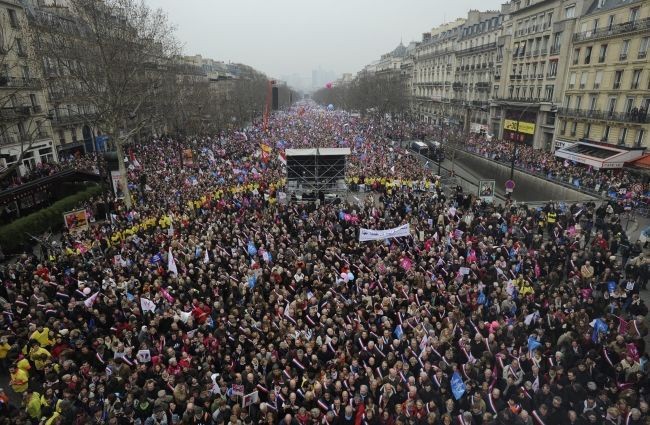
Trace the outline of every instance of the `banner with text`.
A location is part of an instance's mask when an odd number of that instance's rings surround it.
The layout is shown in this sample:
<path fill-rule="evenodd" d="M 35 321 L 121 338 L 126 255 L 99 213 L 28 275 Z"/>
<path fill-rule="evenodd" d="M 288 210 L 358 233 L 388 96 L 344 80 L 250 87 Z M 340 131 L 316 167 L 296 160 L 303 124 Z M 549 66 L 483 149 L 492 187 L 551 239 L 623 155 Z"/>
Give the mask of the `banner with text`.
<path fill-rule="evenodd" d="M 365 241 L 382 240 L 392 238 L 410 236 L 410 229 L 409 224 L 406 224 L 395 228 L 382 230 L 377 230 L 367 229 L 361 228 L 359 236 L 359 241 L 361 242 Z"/>

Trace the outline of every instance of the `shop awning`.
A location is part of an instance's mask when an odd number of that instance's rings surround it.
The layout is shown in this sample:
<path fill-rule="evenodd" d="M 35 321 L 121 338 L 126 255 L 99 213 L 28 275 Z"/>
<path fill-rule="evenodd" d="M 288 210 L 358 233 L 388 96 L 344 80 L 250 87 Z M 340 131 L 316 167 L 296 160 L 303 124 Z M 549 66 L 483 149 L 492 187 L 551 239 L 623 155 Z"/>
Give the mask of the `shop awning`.
<path fill-rule="evenodd" d="M 633 167 L 639 168 L 648 171 L 650 170 L 650 154 L 647 154 L 629 164 Z"/>
<path fill-rule="evenodd" d="M 616 146 L 591 142 L 582 141 L 569 146 L 567 146 L 555 151 L 555 156 L 587 165 L 593 166 L 598 169 L 607 169 L 622 168 L 624 164 L 632 162 L 640 158 L 644 153 L 645 148 L 630 148 L 622 146 Z"/>

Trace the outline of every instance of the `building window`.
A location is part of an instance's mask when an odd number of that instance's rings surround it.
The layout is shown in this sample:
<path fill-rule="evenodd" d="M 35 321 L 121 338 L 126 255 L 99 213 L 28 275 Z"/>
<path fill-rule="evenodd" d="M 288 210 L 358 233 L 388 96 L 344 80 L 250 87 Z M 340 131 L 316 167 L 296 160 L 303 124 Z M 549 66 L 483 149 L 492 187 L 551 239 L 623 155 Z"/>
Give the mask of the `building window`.
<path fill-rule="evenodd" d="M 562 33 L 563 32 L 556 32 L 554 35 L 553 45 L 551 50 L 553 51 L 550 53 L 555 53 L 559 52 L 561 43 Z"/>
<path fill-rule="evenodd" d="M 638 19 L 639 15 L 639 7 L 635 7 L 631 9 L 630 10 L 629 22 L 632 23 L 633 23 Z"/>
<path fill-rule="evenodd" d="M 577 65 L 579 61 L 580 53 L 581 48 L 576 48 L 574 49 L 573 64 L 576 65 Z"/>
<path fill-rule="evenodd" d="M 598 95 L 592 95 L 590 98 L 590 100 L 589 111 L 593 112 L 596 108 Z"/>
<path fill-rule="evenodd" d="M 587 46 L 585 52 L 584 64 L 589 64 L 590 62 L 592 50 L 592 46 Z"/>
<path fill-rule="evenodd" d="M 565 101 L 564 105 L 565 104 L 567 108 L 570 108 L 571 98 L 572 97 L 568 95 L 566 96 L 565 97 Z"/>
<path fill-rule="evenodd" d="M 39 153 L 40 157 L 42 163 L 49 163 L 53 162 L 54 158 L 52 152 L 52 148 L 46 148 L 42 149 L 39 149 Z"/>
<path fill-rule="evenodd" d="M 642 59 L 646 57 L 649 44 L 650 44 L 650 37 L 645 37 L 641 39 L 639 47 L 638 55 L 638 59 Z"/>
<path fill-rule="evenodd" d="M 600 86 L 602 82 L 603 75 L 603 71 L 600 71 L 600 70 L 596 72 L 595 77 L 594 84 L 593 88 L 596 89 L 600 88 Z"/>
<path fill-rule="evenodd" d="M 25 56 L 25 51 L 22 39 L 20 38 L 16 38 L 16 46 L 17 54 L 20 56 Z"/>
<path fill-rule="evenodd" d="M 578 96 L 576 97 L 575 108 L 576 110 L 580 110 L 581 106 L 582 98 L 582 96 Z"/>
<path fill-rule="evenodd" d="M 644 137 L 644 130 L 642 129 L 638 129 L 637 132 L 635 140 L 635 145 L 638 147 L 642 146 Z"/>
<path fill-rule="evenodd" d="M 609 99 L 608 108 L 608 112 L 610 115 L 614 113 L 616 108 L 616 97 L 612 97 Z"/>
<path fill-rule="evenodd" d="M 554 86 L 552 85 L 547 85 L 545 88 L 545 100 L 548 101 L 552 101 L 553 97 L 554 90 Z"/>
<path fill-rule="evenodd" d="M 571 136 L 574 137 L 576 136 L 577 130 L 577 123 L 575 120 L 572 124 L 571 131 Z"/>
<path fill-rule="evenodd" d="M 613 27 L 615 22 L 615 15 L 609 15 L 608 20 L 608 29 L 611 30 L 612 30 Z"/>
<path fill-rule="evenodd" d="M 633 71 L 633 75 L 631 85 L 631 89 L 638 89 L 639 87 L 641 72 L 643 70 L 639 69 L 637 69 Z"/>
<path fill-rule="evenodd" d="M 565 8 L 565 19 L 570 19 L 575 17 L 575 5 L 571 5 L 571 6 Z"/>
<path fill-rule="evenodd" d="M 561 126 L 561 133 L 562 135 L 566 134 L 567 122 L 566 120 L 563 120 Z"/>
<path fill-rule="evenodd" d="M 556 60 L 551 60 L 550 62 L 549 60 L 548 77 L 556 77 L 557 75 L 558 65 L 558 61 Z"/>
<path fill-rule="evenodd" d="M 624 145 L 627 134 L 627 130 L 629 130 L 625 127 L 624 127 L 620 130 L 619 135 L 618 143 L 621 145 Z"/>
<path fill-rule="evenodd" d="M 613 89 L 620 89 L 621 85 L 622 76 L 623 74 L 623 70 L 617 70 L 615 72 L 613 84 Z"/>
<path fill-rule="evenodd" d="M 597 8 L 602 8 L 604 5 L 606 0 L 598 0 L 598 3 Z"/>
<path fill-rule="evenodd" d="M 591 123 L 587 123 L 584 127 L 584 138 L 589 138 L 591 130 Z"/>
<path fill-rule="evenodd" d="M 625 104 L 624 111 L 626 114 L 630 114 L 632 110 L 634 102 L 634 98 L 628 97 Z"/>
<path fill-rule="evenodd" d="M 588 72 L 584 72 L 581 74 L 580 89 L 585 89 L 587 80 L 589 74 Z"/>
<path fill-rule="evenodd" d="M 572 73 L 570 74 L 569 85 L 569 89 L 573 89 L 575 87 L 576 81 L 576 73 Z"/>
<path fill-rule="evenodd" d="M 15 10 L 11 9 L 8 9 L 8 13 L 11 27 L 15 29 L 18 29 L 19 27 L 19 23 L 17 15 Z"/>
<path fill-rule="evenodd" d="M 619 59 L 620 60 L 622 61 L 627 59 L 628 52 L 629 50 L 630 41 L 629 39 L 627 40 L 623 40 L 621 47 L 621 49 Z"/>
<path fill-rule="evenodd" d="M 601 63 L 605 62 L 606 58 L 607 50 L 607 44 L 602 44 L 600 47 L 599 57 L 598 62 Z"/>
<path fill-rule="evenodd" d="M 603 135 L 601 140 L 606 142 L 608 141 L 611 129 L 611 128 L 608 124 L 605 128 Z"/>

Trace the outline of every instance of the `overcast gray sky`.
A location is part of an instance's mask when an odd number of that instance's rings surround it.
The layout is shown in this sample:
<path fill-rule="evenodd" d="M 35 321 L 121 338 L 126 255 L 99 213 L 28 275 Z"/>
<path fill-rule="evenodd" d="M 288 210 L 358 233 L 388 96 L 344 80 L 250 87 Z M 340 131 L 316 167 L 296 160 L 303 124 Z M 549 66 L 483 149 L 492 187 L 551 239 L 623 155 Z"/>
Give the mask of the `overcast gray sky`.
<path fill-rule="evenodd" d="M 183 42 L 186 54 L 198 54 L 218 60 L 246 63 L 274 77 L 298 73 L 310 78 L 311 70 L 320 67 L 337 73 L 354 72 L 396 46 L 402 38 L 405 42 L 421 39 L 421 34 L 435 26 L 458 17 L 465 17 L 469 9 L 499 9 L 503 0 L 210 0 L 146 0 L 149 5 L 167 11 L 171 22 L 176 25 L 178 38 Z"/>

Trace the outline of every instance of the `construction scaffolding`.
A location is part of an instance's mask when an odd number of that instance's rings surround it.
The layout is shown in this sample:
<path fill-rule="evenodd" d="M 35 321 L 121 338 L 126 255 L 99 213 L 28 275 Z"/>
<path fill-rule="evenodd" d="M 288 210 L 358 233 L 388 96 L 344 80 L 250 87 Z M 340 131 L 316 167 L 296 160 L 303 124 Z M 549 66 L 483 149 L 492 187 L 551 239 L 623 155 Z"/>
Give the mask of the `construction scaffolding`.
<path fill-rule="evenodd" d="M 310 149 L 286 149 L 286 162 L 287 179 L 286 189 L 289 195 L 304 196 L 319 198 L 326 196 L 345 196 L 349 190 L 346 181 L 347 158 L 351 153 L 350 148 L 314 148 Z"/>

